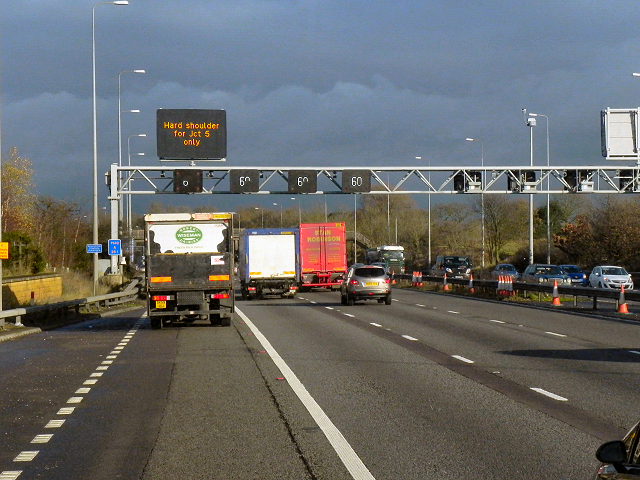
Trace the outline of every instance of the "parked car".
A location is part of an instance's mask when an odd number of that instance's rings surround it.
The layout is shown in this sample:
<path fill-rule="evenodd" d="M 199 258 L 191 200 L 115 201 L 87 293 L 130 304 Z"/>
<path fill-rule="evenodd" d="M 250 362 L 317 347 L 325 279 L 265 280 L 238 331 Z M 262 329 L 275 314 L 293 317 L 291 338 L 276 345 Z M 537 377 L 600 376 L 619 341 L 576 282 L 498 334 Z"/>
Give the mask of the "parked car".
<path fill-rule="evenodd" d="M 358 264 L 353 264 L 347 271 L 343 281 L 340 286 L 341 300 L 341 304 L 352 306 L 356 300 L 364 300 L 375 299 L 380 303 L 391 304 L 391 285 L 390 278 L 383 267 L 379 266 Z"/>
<path fill-rule="evenodd" d="M 623 440 L 608 441 L 599 447 L 596 453 L 596 458 L 602 463 L 598 468 L 594 480 L 631 480 L 636 479 L 640 480 L 640 423 L 637 423 L 626 435 Z"/>
<path fill-rule="evenodd" d="M 569 285 L 571 282 L 569 277 L 558 265 L 544 264 L 532 264 L 527 266 L 521 277 L 521 281 L 532 283 L 546 283 L 553 284 L 554 280 L 559 285 Z"/>
<path fill-rule="evenodd" d="M 492 271 L 491 275 L 493 279 L 497 279 L 501 276 L 510 276 L 514 280 L 519 279 L 520 275 L 516 268 L 511 264 L 502 263 L 504 264 L 497 264 Z"/>
<path fill-rule="evenodd" d="M 579 266 L 575 265 L 566 265 L 562 264 L 564 265 L 559 265 L 562 269 L 569 277 L 572 285 L 583 286 L 587 286 L 588 282 L 588 276 Z"/>
<path fill-rule="evenodd" d="M 620 289 L 623 285 L 626 291 L 634 288 L 632 277 L 623 267 L 615 266 L 595 266 L 589 276 L 589 285 L 594 288 L 603 288 Z"/>
<path fill-rule="evenodd" d="M 437 256 L 436 261 L 431 270 L 431 276 L 437 276 L 444 277 L 445 273 L 450 278 L 468 278 L 471 274 L 472 265 L 469 257 L 463 256 L 452 255 L 450 256 Z"/>

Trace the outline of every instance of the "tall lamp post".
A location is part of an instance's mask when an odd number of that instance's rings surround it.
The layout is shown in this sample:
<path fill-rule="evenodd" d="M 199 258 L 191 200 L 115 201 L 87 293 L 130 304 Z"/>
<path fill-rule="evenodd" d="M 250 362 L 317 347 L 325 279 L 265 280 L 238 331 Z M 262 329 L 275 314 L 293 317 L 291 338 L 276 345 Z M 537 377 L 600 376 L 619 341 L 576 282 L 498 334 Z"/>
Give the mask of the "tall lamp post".
<path fill-rule="evenodd" d="M 261 228 L 264 228 L 264 210 L 262 208 L 258 207 L 253 207 L 255 208 L 253 209 L 260 210 L 261 214 Z"/>
<path fill-rule="evenodd" d="M 431 195 L 429 192 L 428 197 L 428 269 L 431 269 L 432 264 L 431 245 Z M 429 188 L 431 191 L 431 176 L 429 171 L 428 174 Z M 420 160 L 424 158 L 420 156 L 416 156 L 415 159 Z M 428 159 L 429 170 L 430 169 L 430 159 Z"/>
<path fill-rule="evenodd" d="M 486 267 L 485 266 L 485 220 L 484 197 L 484 171 L 481 171 L 481 185 L 482 189 L 481 198 L 481 220 L 482 242 L 482 268 Z M 464 140 L 471 142 L 479 142 L 481 146 L 481 166 L 484 167 L 484 153 L 483 144 L 482 140 L 473 138 L 467 138 Z"/>
<path fill-rule="evenodd" d="M 276 206 L 280 206 L 280 226 L 282 229 L 283 223 L 283 208 L 282 204 L 281 204 L 274 202 L 273 205 Z"/>
<path fill-rule="evenodd" d="M 300 201 L 298 198 L 298 202 L 299 218 L 299 224 L 301 224 L 301 206 Z M 296 199 L 295 197 L 291 197 L 291 200 L 295 201 Z"/>
<path fill-rule="evenodd" d="M 132 236 L 132 221 L 131 223 L 132 215 L 132 196 L 130 192 L 128 196 L 127 209 L 127 229 L 130 240 Z M 132 137 L 146 137 L 146 134 L 134 134 L 127 137 L 128 161 L 128 167 L 132 166 L 131 165 L 131 156 L 130 141 Z M 128 181 L 129 186 L 128 190 L 131 191 L 131 180 Z M 143 153 L 137 153 L 137 155 L 142 156 L 145 154 Z"/>
<path fill-rule="evenodd" d="M 121 78 L 123 73 L 131 73 L 142 74 L 146 73 L 145 70 L 126 70 L 120 72 L 118 76 L 118 166 L 122 168 L 122 126 L 121 113 L 140 113 L 140 110 L 130 110 L 122 111 L 121 104 Z M 120 196 L 119 205 L 119 218 L 118 227 L 119 239 L 122 235 L 123 215 L 123 198 Z M 119 181 L 118 183 L 120 186 L 122 177 L 121 172 L 119 172 Z"/>
<path fill-rule="evenodd" d="M 116 5 L 129 5 L 128 0 L 113 0 L 115 1 L 101 2 L 94 5 L 92 9 L 92 109 L 93 131 L 93 240 L 93 244 L 98 244 L 98 164 L 97 141 L 97 104 L 96 81 L 96 55 L 95 32 L 95 10 L 98 5 L 103 5 L 107 4 Z M 93 253 L 93 292 L 95 296 L 98 279 L 98 253 Z"/>
<path fill-rule="evenodd" d="M 533 215 L 534 211 L 533 200 L 533 194 L 530 192 L 529 203 L 529 265 L 533 264 L 534 260 L 533 241 Z M 533 129 L 537 124 L 535 117 L 527 116 L 527 110 L 522 108 L 523 119 L 526 126 L 530 128 L 530 166 L 533 167 Z"/>
<path fill-rule="evenodd" d="M 547 246 L 547 263 L 550 264 L 551 262 L 551 249 L 550 226 L 550 196 L 549 192 L 550 188 L 550 180 L 548 175 L 547 178 L 547 186 L 546 213 L 546 224 Z M 544 117 L 546 121 L 546 153 L 547 167 L 551 166 L 550 165 L 549 146 L 549 120 L 547 115 L 541 114 L 529 113 L 529 117 Z"/>

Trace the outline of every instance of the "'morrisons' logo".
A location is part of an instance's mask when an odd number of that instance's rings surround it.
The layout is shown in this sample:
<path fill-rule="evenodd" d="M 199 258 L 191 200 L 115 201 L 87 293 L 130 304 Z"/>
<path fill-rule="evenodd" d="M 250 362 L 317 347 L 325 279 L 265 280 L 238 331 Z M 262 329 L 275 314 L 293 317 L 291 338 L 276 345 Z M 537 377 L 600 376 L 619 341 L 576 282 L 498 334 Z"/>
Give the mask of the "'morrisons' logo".
<path fill-rule="evenodd" d="M 176 231 L 176 239 L 180 242 L 184 244 L 194 244 L 198 242 L 202 239 L 203 235 L 201 230 L 193 226 L 185 226 Z"/>

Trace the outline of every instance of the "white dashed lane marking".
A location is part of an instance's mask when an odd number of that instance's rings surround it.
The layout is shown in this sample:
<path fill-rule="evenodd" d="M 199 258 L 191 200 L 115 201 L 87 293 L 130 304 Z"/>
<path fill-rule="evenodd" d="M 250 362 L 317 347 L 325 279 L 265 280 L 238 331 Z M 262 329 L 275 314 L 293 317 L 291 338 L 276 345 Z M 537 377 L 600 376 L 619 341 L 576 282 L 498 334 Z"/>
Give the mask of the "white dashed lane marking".
<path fill-rule="evenodd" d="M 561 401 L 568 401 L 568 399 L 564 397 L 555 394 L 547 391 L 543 389 L 531 387 L 531 390 L 536 391 L 536 392 L 556 400 Z"/>
<path fill-rule="evenodd" d="M 452 357 L 457 359 L 461 361 L 466 363 L 473 364 L 474 362 L 475 361 L 471 360 L 459 355 L 452 355 Z"/>

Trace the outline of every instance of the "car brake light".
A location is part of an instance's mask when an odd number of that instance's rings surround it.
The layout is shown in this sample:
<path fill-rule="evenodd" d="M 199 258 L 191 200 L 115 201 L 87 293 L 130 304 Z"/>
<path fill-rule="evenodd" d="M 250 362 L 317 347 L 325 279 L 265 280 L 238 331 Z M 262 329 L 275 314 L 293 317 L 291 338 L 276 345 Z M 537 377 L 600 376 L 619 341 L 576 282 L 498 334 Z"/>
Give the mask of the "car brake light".
<path fill-rule="evenodd" d="M 359 284 L 358 280 L 352 279 L 349 283 L 352 285 L 357 285 Z"/>
<path fill-rule="evenodd" d="M 390 283 L 390 279 L 388 278 L 386 279 L 384 279 L 384 283 L 388 284 Z"/>

